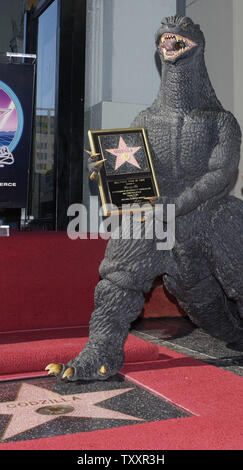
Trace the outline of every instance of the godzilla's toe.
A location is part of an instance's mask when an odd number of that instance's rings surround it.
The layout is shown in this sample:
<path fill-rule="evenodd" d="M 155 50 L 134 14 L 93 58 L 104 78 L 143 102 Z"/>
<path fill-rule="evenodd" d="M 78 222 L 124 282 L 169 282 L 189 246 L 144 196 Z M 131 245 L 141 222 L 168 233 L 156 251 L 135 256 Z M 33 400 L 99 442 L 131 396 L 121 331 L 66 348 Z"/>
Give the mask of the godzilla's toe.
<path fill-rule="evenodd" d="M 69 379 L 73 377 L 75 373 L 75 368 L 73 367 L 68 367 L 64 372 L 62 376 L 62 379 L 68 378 Z"/>
<path fill-rule="evenodd" d="M 109 373 L 109 371 L 105 365 L 103 365 L 97 370 L 93 372 L 89 371 L 85 371 L 85 369 L 84 368 L 77 365 L 73 366 L 69 365 L 69 367 L 64 371 L 62 377 L 61 375 L 61 379 L 67 379 L 68 381 L 87 380 L 106 380 L 110 375 L 114 375 Z"/>
<path fill-rule="evenodd" d="M 103 365 L 102 365 L 99 370 L 99 373 L 102 375 L 107 375 L 108 371 L 106 367 Z"/>
<path fill-rule="evenodd" d="M 62 372 L 63 365 L 58 363 L 50 363 L 50 364 L 46 366 L 45 370 L 48 371 L 49 376 L 51 374 L 57 375 L 60 374 L 61 370 Z"/>

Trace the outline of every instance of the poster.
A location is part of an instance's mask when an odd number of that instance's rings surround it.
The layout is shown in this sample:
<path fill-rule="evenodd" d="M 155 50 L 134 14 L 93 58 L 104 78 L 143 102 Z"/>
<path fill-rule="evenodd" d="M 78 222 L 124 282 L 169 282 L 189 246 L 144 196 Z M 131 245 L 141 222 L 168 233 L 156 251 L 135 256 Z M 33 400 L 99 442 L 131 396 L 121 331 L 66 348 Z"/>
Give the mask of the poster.
<path fill-rule="evenodd" d="M 34 65 L 16 64 L 0 64 L 0 208 L 23 208 L 27 206 L 28 184 L 29 167 L 32 133 L 33 97 L 34 75 Z"/>

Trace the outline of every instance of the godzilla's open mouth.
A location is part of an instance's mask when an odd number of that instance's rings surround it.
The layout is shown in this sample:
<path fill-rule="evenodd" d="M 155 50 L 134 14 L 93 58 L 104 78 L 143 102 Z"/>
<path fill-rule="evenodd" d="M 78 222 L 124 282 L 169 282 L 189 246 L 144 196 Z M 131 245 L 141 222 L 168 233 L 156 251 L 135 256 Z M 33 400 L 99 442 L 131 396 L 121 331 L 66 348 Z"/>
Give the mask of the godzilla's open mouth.
<path fill-rule="evenodd" d="M 195 42 L 178 34 L 164 33 L 161 37 L 160 44 L 160 48 L 163 52 L 164 58 L 167 59 L 173 59 L 178 57 L 187 51 L 198 45 Z"/>

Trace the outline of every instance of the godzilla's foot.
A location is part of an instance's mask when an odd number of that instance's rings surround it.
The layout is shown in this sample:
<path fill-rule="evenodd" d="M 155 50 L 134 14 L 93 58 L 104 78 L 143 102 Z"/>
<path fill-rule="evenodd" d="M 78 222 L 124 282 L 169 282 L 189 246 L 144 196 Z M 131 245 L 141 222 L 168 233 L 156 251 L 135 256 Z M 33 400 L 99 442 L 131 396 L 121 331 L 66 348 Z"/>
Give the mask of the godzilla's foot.
<path fill-rule="evenodd" d="M 76 372 L 76 368 L 74 367 L 70 367 L 64 368 L 67 367 L 63 364 L 57 363 L 50 363 L 50 364 L 46 366 L 45 370 L 48 371 L 48 375 L 53 374 L 51 375 L 60 376 L 62 379 L 66 378 L 70 379 L 77 375 Z M 109 377 L 108 372 L 108 371 L 104 365 L 102 365 L 99 370 L 98 372 L 100 375 L 99 379 L 105 379 Z M 73 380 L 77 380 L 83 378 L 85 377 L 77 377 Z"/>
<path fill-rule="evenodd" d="M 83 351 L 73 360 L 66 364 L 55 363 L 51 363 L 44 369 L 48 371 L 48 374 L 52 374 L 59 378 L 71 381 L 84 380 L 105 380 L 111 376 L 115 375 L 122 367 L 124 358 L 122 353 L 114 356 L 114 348 L 113 350 L 113 354 L 108 354 L 104 355 L 104 353 L 99 354 L 95 348 L 89 347 L 85 347 Z"/>

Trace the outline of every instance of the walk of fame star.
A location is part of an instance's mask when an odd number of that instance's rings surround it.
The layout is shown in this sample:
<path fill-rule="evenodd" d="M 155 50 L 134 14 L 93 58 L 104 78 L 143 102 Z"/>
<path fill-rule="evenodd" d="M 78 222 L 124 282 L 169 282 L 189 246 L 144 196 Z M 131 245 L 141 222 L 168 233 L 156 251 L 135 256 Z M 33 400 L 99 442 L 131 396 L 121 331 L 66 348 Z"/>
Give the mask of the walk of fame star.
<path fill-rule="evenodd" d="M 118 148 L 108 149 L 104 149 L 108 152 L 116 156 L 115 170 L 116 170 L 122 165 L 126 163 L 126 162 L 140 169 L 141 169 L 140 165 L 139 164 L 135 158 L 134 155 L 141 147 L 128 147 L 126 143 L 122 137 L 120 135 Z"/>
<path fill-rule="evenodd" d="M 1 438 L 2 441 L 12 437 L 58 418 L 58 416 L 65 416 L 83 418 L 96 418 L 120 420 L 145 421 L 136 417 L 125 414 L 99 406 L 101 402 L 125 393 L 133 389 L 127 388 L 69 395 L 61 395 L 39 386 L 22 383 L 20 387 L 15 401 L 3 402 L 0 403 L 0 415 L 11 415 L 9 422 Z"/>

